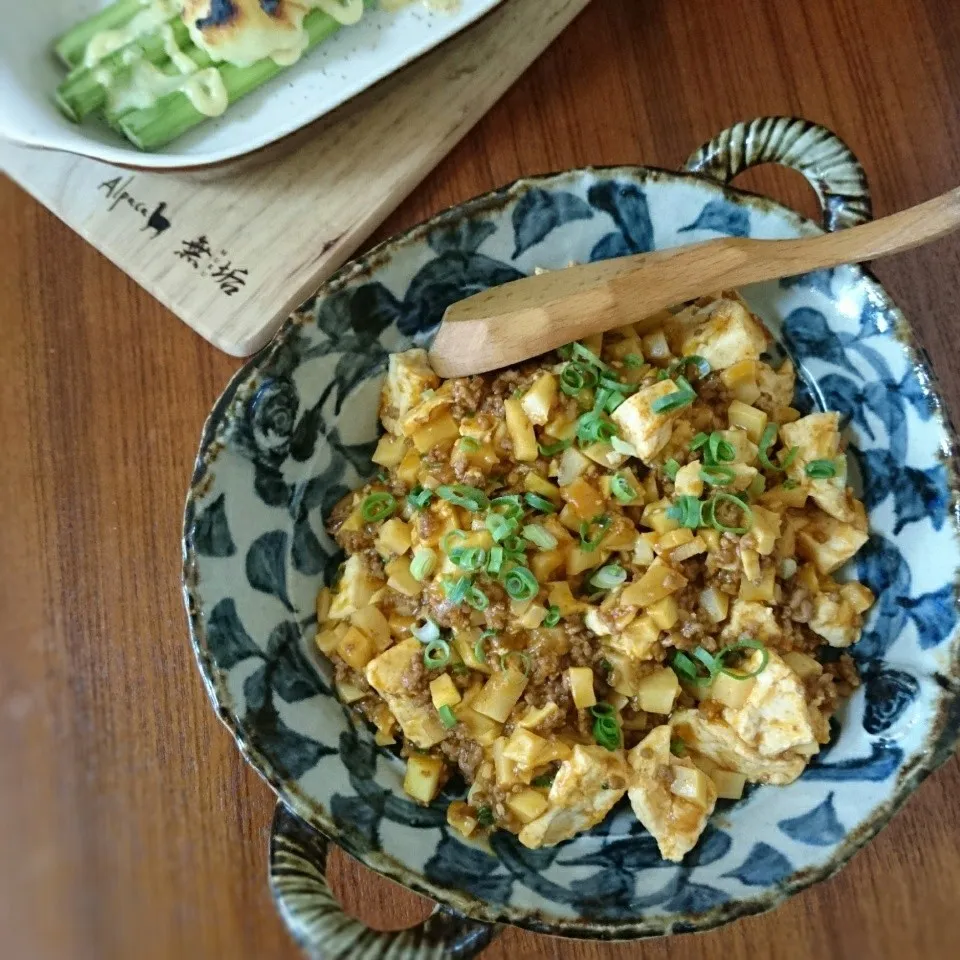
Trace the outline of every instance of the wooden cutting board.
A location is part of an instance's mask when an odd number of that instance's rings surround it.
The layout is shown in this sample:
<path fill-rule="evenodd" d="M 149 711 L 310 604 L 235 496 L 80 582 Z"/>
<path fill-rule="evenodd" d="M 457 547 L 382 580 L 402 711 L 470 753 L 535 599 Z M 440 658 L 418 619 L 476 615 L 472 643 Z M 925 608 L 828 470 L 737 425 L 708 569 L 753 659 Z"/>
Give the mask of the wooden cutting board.
<path fill-rule="evenodd" d="M 508 0 L 477 24 L 315 124 L 275 145 L 227 166 L 188 172 L 152 172 L 129 170 L 66 154 L 28 149 L 0 142 L 0 168 L 211 343 L 234 356 L 247 356 L 265 344 L 289 313 L 331 275 L 468 131 L 590 0 Z"/>

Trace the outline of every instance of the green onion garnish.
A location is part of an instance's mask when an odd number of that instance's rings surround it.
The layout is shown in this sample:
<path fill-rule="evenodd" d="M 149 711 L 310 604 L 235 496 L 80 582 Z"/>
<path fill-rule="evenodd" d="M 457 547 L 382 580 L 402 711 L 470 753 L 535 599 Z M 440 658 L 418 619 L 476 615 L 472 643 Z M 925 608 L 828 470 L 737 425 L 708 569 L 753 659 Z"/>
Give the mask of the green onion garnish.
<path fill-rule="evenodd" d="M 433 492 L 419 485 L 412 489 L 407 495 L 407 501 L 415 510 L 422 510 L 428 505 L 433 496 Z"/>
<path fill-rule="evenodd" d="M 488 828 L 494 825 L 495 819 L 492 809 L 488 806 L 483 806 L 478 809 L 476 818 L 479 826 L 483 828 Z"/>
<path fill-rule="evenodd" d="M 678 472 L 680 468 L 680 464 L 675 459 L 671 458 L 664 463 L 664 472 L 671 481 L 675 480 Z"/>
<path fill-rule="evenodd" d="M 742 499 L 736 495 L 724 492 L 718 492 L 703 506 L 703 517 L 705 521 L 719 531 L 741 535 L 747 533 L 753 525 L 753 514 L 748 504 Z M 717 506 L 725 502 L 730 503 L 740 509 L 744 516 L 745 526 L 735 527 L 724 525 L 716 516 Z"/>
<path fill-rule="evenodd" d="M 437 556 L 434 550 L 428 547 L 418 547 L 414 552 L 410 567 L 410 573 L 416 580 L 422 582 L 432 573 L 436 566 Z"/>
<path fill-rule="evenodd" d="M 608 442 L 617 435 L 617 427 L 595 411 L 590 411 L 580 416 L 577 422 L 577 438 L 581 443 Z"/>
<path fill-rule="evenodd" d="M 463 530 L 455 529 L 445 534 L 441 539 L 441 548 L 443 552 L 449 555 L 454 548 L 452 541 L 456 539 L 464 539 L 468 536 Z"/>
<path fill-rule="evenodd" d="M 657 398 L 651 405 L 651 410 L 655 413 L 669 413 L 692 404 L 696 398 L 696 394 L 689 382 L 682 376 L 676 379 L 677 390 L 667 395 Z"/>
<path fill-rule="evenodd" d="M 627 479 L 622 475 L 618 474 L 611 478 L 610 485 L 611 492 L 616 499 L 623 503 L 627 503 L 631 502 L 637 498 L 637 491 L 634 490 Z"/>
<path fill-rule="evenodd" d="M 690 451 L 693 452 L 699 449 L 709 442 L 709 435 L 703 432 L 700 432 L 695 435 L 689 446 Z"/>
<path fill-rule="evenodd" d="M 601 567 L 593 576 L 590 580 L 590 584 L 601 590 L 607 590 L 612 589 L 621 584 L 626 580 L 627 576 L 626 570 L 618 564 L 610 564 Z"/>
<path fill-rule="evenodd" d="M 638 387 L 634 384 L 624 383 L 615 376 L 607 375 L 600 376 L 600 385 L 605 388 L 625 395 L 629 395 L 637 391 Z"/>
<path fill-rule="evenodd" d="M 518 519 L 523 514 L 522 497 L 518 494 L 506 495 L 495 498 L 491 501 L 491 507 L 496 509 L 507 508 L 502 511 L 504 516 L 514 519 Z"/>
<path fill-rule="evenodd" d="M 570 447 L 573 441 L 572 439 L 560 440 L 554 443 L 545 445 L 541 443 L 538 448 L 541 455 L 545 457 L 552 457 Z"/>
<path fill-rule="evenodd" d="M 495 546 L 490 550 L 490 554 L 487 566 L 487 572 L 493 575 L 499 574 L 504 560 L 505 553 L 503 547 L 499 546 Z"/>
<path fill-rule="evenodd" d="M 671 364 L 667 370 L 667 376 L 672 378 L 675 373 L 684 373 L 687 367 L 691 365 L 696 367 L 697 374 L 701 379 L 707 376 L 711 370 L 711 365 L 704 357 L 697 355 L 690 355 L 692 356 L 683 357 Z"/>
<path fill-rule="evenodd" d="M 410 629 L 411 634 L 423 644 L 428 644 L 437 640 L 440 638 L 440 630 L 436 623 L 427 618 L 422 626 L 412 626 Z"/>
<path fill-rule="evenodd" d="M 517 535 L 513 535 L 504 539 L 502 544 L 506 557 L 513 559 L 519 559 L 525 556 L 526 545 L 523 539 Z"/>
<path fill-rule="evenodd" d="M 670 749 L 672 755 L 679 757 L 684 757 L 687 753 L 687 748 L 685 742 L 679 738 L 671 738 Z"/>
<path fill-rule="evenodd" d="M 533 598 L 539 590 L 539 584 L 532 572 L 525 567 L 516 566 L 507 573 L 503 581 L 506 592 L 513 600 L 524 601 Z"/>
<path fill-rule="evenodd" d="M 578 342 L 576 342 L 572 345 L 573 349 L 573 353 L 594 366 L 602 370 L 614 373 L 612 369 L 590 350 Z"/>
<path fill-rule="evenodd" d="M 466 599 L 467 604 L 473 608 L 481 612 L 485 611 L 489 606 L 489 599 L 483 591 L 473 584 L 467 592 Z"/>
<path fill-rule="evenodd" d="M 397 508 L 397 501 L 391 494 L 384 492 L 376 492 L 366 497 L 361 506 L 361 515 L 364 521 L 371 523 L 384 520 L 393 515 Z"/>
<path fill-rule="evenodd" d="M 556 513 L 556 506 L 548 499 L 535 493 L 527 492 L 525 496 L 526 503 L 533 508 L 544 513 Z"/>
<path fill-rule="evenodd" d="M 547 614 L 543 622 L 543 625 L 549 628 L 557 626 L 561 619 L 561 615 L 559 607 L 555 605 L 550 605 L 548 608 Z"/>
<path fill-rule="evenodd" d="M 446 729 L 450 729 L 456 725 L 458 721 L 452 709 L 449 705 L 445 705 L 439 708 L 438 713 L 441 723 Z"/>
<path fill-rule="evenodd" d="M 495 513 L 488 513 L 485 519 L 485 525 L 495 542 L 499 542 L 509 536 L 516 530 L 518 525 L 517 520 L 505 517 Z"/>
<path fill-rule="evenodd" d="M 670 665 L 676 674 L 684 681 L 695 686 L 707 686 L 712 682 L 718 668 L 712 660 L 711 655 L 707 653 L 707 657 L 711 657 L 712 666 L 699 657 L 697 658 L 707 670 L 707 675 L 703 674 L 701 667 L 695 660 L 682 651 L 677 651 L 673 657 Z M 703 653 L 702 648 L 696 648 Z"/>
<path fill-rule="evenodd" d="M 790 467 L 796 458 L 799 452 L 799 446 L 792 446 L 782 461 L 781 465 L 784 470 Z"/>
<path fill-rule="evenodd" d="M 738 641 L 722 648 L 716 655 L 716 660 L 722 664 L 720 668 L 723 673 L 740 680 L 755 677 L 765 669 L 769 661 L 769 652 L 761 642 L 746 636 L 741 636 Z M 761 650 L 761 663 L 755 670 L 745 673 L 741 671 L 732 669 L 723 664 L 724 659 L 731 654 L 745 650 Z"/>
<path fill-rule="evenodd" d="M 611 705 L 604 703 L 600 703 L 589 709 L 594 716 L 593 731 L 594 740 L 601 746 L 610 751 L 618 749 L 621 744 L 621 732 L 615 713 Z"/>
<path fill-rule="evenodd" d="M 545 774 L 535 777 L 531 782 L 532 787 L 547 788 L 551 787 L 556 777 L 556 773 L 551 773 L 549 774 Z"/>
<path fill-rule="evenodd" d="M 529 655 L 522 651 L 509 651 L 501 654 L 500 661 L 501 670 L 505 671 L 510 669 L 510 662 L 512 658 L 518 658 L 521 663 L 521 669 L 525 676 L 529 674 L 531 661 Z"/>
<path fill-rule="evenodd" d="M 486 495 L 477 488 L 462 484 L 442 485 L 437 488 L 436 492 L 440 497 L 457 506 L 463 507 L 471 511 L 476 512 L 489 506 L 489 501 Z"/>
<path fill-rule="evenodd" d="M 443 584 L 444 593 L 451 603 L 458 604 L 464 602 L 471 585 L 470 577 L 461 577 L 455 580 L 444 579 Z"/>
<path fill-rule="evenodd" d="M 706 463 L 713 465 L 732 462 L 736 456 L 736 451 L 733 445 L 723 437 L 719 431 L 715 431 L 708 437 Z"/>
<path fill-rule="evenodd" d="M 460 439 L 459 444 L 460 448 L 466 452 L 475 452 L 480 450 L 481 444 L 477 439 L 469 436 L 465 436 Z"/>
<path fill-rule="evenodd" d="M 487 553 L 485 549 L 477 547 L 472 548 L 454 548 L 449 553 L 449 557 L 452 563 L 461 569 L 471 572 L 479 571 L 483 568 L 487 560 Z"/>
<path fill-rule="evenodd" d="M 423 652 L 423 661 L 425 666 L 429 669 L 438 669 L 442 668 L 448 664 L 450 660 L 450 648 L 448 642 L 442 639 L 437 639 L 427 644 Z"/>
<path fill-rule="evenodd" d="M 611 518 L 606 514 L 595 517 L 589 521 L 581 522 L 579 529 L 582 550 L 590 552 L 596 549 L 602 541 L 611 523 Z M 591 530 L 596 526 L 596 533 L 591 534 Z"/>
<path fill-rule="evenodd" d="M 623 359 L 625 365 L 631 369 L 636 369 L 642 366 L 644 362 L 643 357 L 638 354 L 632 353 L 626 355 Z"/>
<path fill-rule="evenodd" d="M 778 429 L 778 425 L 770 422 L 765 428 L 761 436 L 760 442 L 758 446 L 758 458 L 761 464 L 765 469 L 776 470 L 782 469 L 779 465 L 774 463 L 769 459 L 768 452 L 769 448 L 773 445 L 777 437 Z"/>
<path fill-rule="evenodd" d="M 557 546 L 558 542 L 555 536 L 542 526 L 531 524 L 523 527 L 523 534 L 525 538 L 533 543 L 538 547 L 544 550 L 552 550 Z"/>
<path fill-rule="evenodd" d="M 486 630 L 481 633 L 474 646 L 473 651 L 475 660 L 480 663 L 486 663 L 486 652 L 484 648 L 484 641 L 492 637 L 496 636 L 496 631 L 492 630 Z"/>
<path fill-rule="evenodd" d="M 584 389 L 589 389 L 597 385 L 598 379 L 597 373 L 587 365 L 577 362 L 572 362 L 565 366 L 560 375 L 560 386 L 562 391 L 568 395 L 574 396 Z"/>
<path fill-rule="evenodd" d="M 573 352 L 571 344 L 566 344 L 557 348 L 556 351 L 561 358 L 565 360 L 570 360 Z"/>
<path fill-rule="evenodd" d="M 713 486 L 725 486 L 730 484 L 734 480 L 736 475 L 734 470 L 729 467 L 716 465 L 718 466 L 705 466 L 700 469 L 700 478 L 705 482 Z"/>
<path fill-rule="evenodd" d="M 835 463 L 831 460 L 827 459 L 820 459 L 812 461 L 805 466 L 805 474 L 813 479 L 826 479 L 836 476 L 837 470 Z"/>
<path fill-rule="evenodd" d="M 703 524 L 702 514 L 703 504 L 697 497 L 690 495 L 684 495 L 677 498 L 671 507 L 666 510 L 666 517 L 675 520 L 684 528 L 695 529 Z"/>
<path fill-rule="evenodd" d="M 792 490 L 797 488 L 800 484 L 795 480 L 791 479 L 787 479 L 783 484 L 783 489 L 788 490 Z"/>

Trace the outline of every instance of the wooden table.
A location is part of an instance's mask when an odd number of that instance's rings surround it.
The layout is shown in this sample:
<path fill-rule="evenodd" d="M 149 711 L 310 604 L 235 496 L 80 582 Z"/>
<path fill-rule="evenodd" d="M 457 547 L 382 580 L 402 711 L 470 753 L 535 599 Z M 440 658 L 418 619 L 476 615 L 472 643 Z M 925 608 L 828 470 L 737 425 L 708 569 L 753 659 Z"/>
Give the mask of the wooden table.
<path fill-rule="evenodd" d="M 0 181 L 0 446 L 5 458 L 0 480 L 0 712 L 0 930 L 8 960 L 117 960 L 185 957 L 278 960 L 298 956 L 276 916 L 265 882 L 266 842 L 275 798 L 245 765 L 210 709 L 189 649 L 179 586 L 179 535 L 184 494 L 203 418 L 238 363 L 209 347 L 16 187 Z M 382 229 L 384 237 L 439 209 L 522 175 L 591 163 L 644 162 L 669 167 L 733 120 L 764 114 L 798 114 L 834 127 L 856 150 L 871 177 L 878 215 L 921 200 L 960 183 L 960 8 L 951 0 L 597 0 Z M 629 946 L 564 943 L 510 930 L 487 953 L 493 958 L 741 958 L 942 958 L 955 956 L 960 936 L 960 765 L 954 758 L 838 878 L 804 893 L 779 910 L 705 935 Z M 960 416 L 960 243 L 955 239 L 880 265 L 877 272 L 921 333 L 956 414 Z M 426 903 L 338 855 L 331 874 L 347 908 L 377 926 L 404 927 L 426 913 Z M 812 198 L 797 176 L 768 170 L 751 173 L 744 183 L 813 212 Z"/>

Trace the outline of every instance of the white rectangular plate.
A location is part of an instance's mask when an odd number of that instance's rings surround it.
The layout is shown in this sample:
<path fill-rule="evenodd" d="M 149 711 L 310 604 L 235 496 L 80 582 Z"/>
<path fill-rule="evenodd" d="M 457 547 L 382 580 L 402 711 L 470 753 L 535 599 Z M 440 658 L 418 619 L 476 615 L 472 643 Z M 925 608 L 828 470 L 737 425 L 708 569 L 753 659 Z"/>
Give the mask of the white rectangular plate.
<path fill-rule="evenodd" d="M 431 11 L 417 0 L 395 13 L 373 9 L 358 24 L 344 29 L 303 57 L 300 62 L 251 95 L 231 106 L 224 116 L 205 123 L 157 153 L 142 153 L 109 129 L 96 123 L 72 124 L 57 111 L 51 96 L 64 73 L 49 51 L 55 37 L 103 5 L 102 0 L 41 0 L 30 3 L 12 3 L 5 12 L 6 26 L 0 34 L 0 135 L 16 142 L 79 153 L 105 161 L 154 169 L 209 165 L 234 158 L 264 146 L 312 122 L 471 24 L 504 0 L 462 0 L 454 13 Z"/>

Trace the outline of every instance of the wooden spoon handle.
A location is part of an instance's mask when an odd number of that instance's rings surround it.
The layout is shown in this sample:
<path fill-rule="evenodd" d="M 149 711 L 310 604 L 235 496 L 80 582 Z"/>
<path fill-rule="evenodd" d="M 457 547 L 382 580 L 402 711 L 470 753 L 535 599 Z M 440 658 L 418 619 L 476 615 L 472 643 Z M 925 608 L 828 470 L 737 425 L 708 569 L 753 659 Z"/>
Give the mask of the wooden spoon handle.
<path fill-rule="evenodd" d="M 430 354 L 436 372 L 445 377 L 477 373 L 509 365 L 575 340 L 644 318 L 668 307 L 719 290 L 795 275 L 842 264 L 878 258 L 932 241 L 960 228 L 960 187 L 941 196 L 888 217 L 842 231 L 798 239 L 776 241 L 730 238 L 583 265 L 529 277 L 485 291 L 449 307 Z"/>

